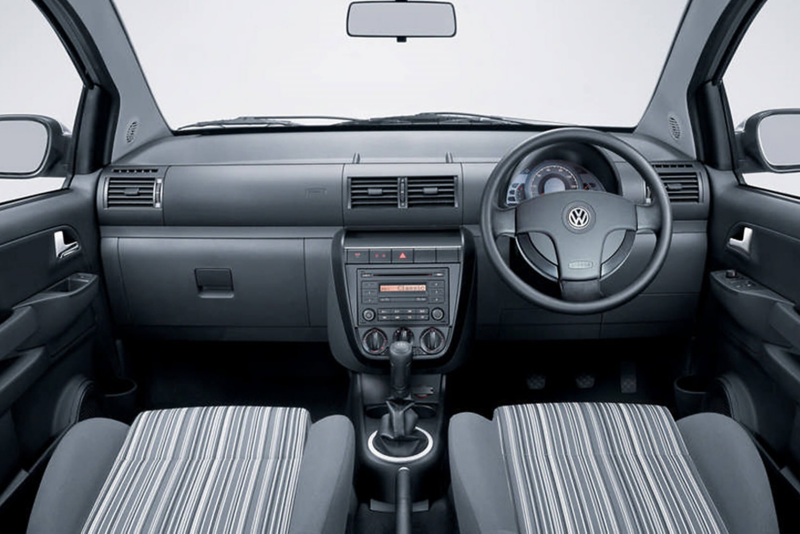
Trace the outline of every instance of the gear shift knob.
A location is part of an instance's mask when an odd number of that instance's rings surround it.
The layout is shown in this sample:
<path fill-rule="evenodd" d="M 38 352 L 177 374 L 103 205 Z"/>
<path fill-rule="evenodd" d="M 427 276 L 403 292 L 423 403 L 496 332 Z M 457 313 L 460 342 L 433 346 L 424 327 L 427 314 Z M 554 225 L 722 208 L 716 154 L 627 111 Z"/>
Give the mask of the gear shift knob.
<path fill-rule="evenodd" d="M 410 386 L 409 384 L 411 365 L 413 354 L 412 345 L 404 341 L 394 341 L 389 348 L 390 372 L 390 380 L 392 396 L 395 399 L 404 399 L 410 396 Z"/>

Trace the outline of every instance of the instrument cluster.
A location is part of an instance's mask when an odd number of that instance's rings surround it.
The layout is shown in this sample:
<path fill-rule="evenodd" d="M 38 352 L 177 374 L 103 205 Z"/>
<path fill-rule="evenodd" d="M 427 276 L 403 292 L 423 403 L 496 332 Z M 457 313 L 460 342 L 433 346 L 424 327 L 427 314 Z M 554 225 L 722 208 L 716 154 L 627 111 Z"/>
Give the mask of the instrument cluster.
<path fill-rule="evenodd" d="M 548 160 L 522 165 L 515 173 L 509 185 L 505 199 L 506 206 L 515 206 L 524 201 L 538 196 L 556 192 L 571 190 L 606 191 L 601 181 L 592 173 L 582 166 L 569 161 L 563 160 L 548 159 Z"/>

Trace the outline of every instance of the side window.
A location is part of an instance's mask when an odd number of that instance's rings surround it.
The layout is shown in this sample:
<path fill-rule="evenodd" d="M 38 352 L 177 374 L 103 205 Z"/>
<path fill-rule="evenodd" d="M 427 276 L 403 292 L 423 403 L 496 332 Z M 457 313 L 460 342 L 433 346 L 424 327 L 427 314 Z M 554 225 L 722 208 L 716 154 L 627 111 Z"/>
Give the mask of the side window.
<path fill-rule="evenodd" d="M 724 77 L 724 82 L 733 122 L 737 129 L 743 128 L 744 123 L 750 116 L 765 110 L 789 108 L 800 108 L 800 35 L 792 21 L 800 21 L 800 3 L 796 0 L 768 0 L 750 26 L 732 60 Z M 800 173 L 781 174 L 764 172 L 743 175 L 747 185 L 800 197 Z"/>
<path fill-rule="evenodd" d="M 51 26 L 31 0 L 3 0 L 0 4 L 0 88 L 0 118 L 9 115 L 34 115 L 48 117 L 61 124 L 67 134 L 72 130 L 81 96 L 82 82 L 65 49 Z M 0 178 L 0 203 L 31 196 L 59 189 L 63 186 L 66 176 L 65 166 L 61 165 L 48 170 L 45 174 L 34 178 Z M 10 134 L 0 135 L 5 146 L 0 148 L 0 153 L 5 157 L 18 154 L 36 153 L 36 147 L 24 146 L 24 139 Z M 65 153 L 69 153 L 71 137 L 64 137 L 67 146 L 62 147 Z"/>

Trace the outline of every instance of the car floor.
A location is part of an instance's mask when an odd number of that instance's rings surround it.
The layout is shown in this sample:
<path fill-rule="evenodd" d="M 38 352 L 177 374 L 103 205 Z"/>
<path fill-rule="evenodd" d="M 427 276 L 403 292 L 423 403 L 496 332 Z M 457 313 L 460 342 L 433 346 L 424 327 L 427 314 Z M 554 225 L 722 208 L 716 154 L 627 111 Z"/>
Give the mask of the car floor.
<path fill-rule="evenodd" d="M 682 373 L 689 344 L 686 339 L 639 340 L 503 343 L 478 342 L 468 362 L 447 377 L 447 414 L 471 411 L 491 418 L 493 410 L 500 405 L 517 403 L 567 401 L 600 401 L 664 404 L 674 411 L 672 381 Z M 139 341 L 125 346 L 132 373 L 139 382 L 141 409 L 152 409 L 198 405 L 245 404 L 300 406 L 309 410 L 314 421 L 332 414 L 346 414 L 349 385 L 349 373 L 337 364 L 325 343 L 221 343 L 151 342 Z M 431 502 L 428 511 L 414 513 L 412 531 L 416 534 L 452 534 L 458 531 L 452 502 L 446 494 Z M 371 511 L 367 502 L 360 502 L 350 530 L 357 534 L 389 534 L 395 531 L 394 514 Z M 636 392 L 623 393 L 621 389 L 621 369 L 636 371 Z"/>

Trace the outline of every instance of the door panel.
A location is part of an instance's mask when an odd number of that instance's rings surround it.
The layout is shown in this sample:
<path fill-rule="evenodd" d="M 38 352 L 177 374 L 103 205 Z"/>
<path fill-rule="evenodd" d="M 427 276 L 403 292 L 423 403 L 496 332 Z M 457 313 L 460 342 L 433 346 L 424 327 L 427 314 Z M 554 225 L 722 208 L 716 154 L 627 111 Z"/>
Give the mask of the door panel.
<path fill-rule="evenodd" d="M 713 193 L 712 214 L 709 227 L 710 275 L 710 295 L 705 332 L 716 357 L 713 372 L 717 377 L 707 398 L 709 407 L 733 416 L 756 436 L 770 472 L 782 529 L 796 533 L 800 527 L 800 481 L 797 476 L 800 472 L 800 312 L 800 200 L 740 185 L 732 172 L 711 171 L 710 176 Z"/>
<path fill-rule="evenodd" d="M 710 253 L 721 265 L 740 270 L 779 294 L 795 303 L 800 303 L 800 204 L 799 200 L 739 185 L 732 173 L 712 171 L 714 195 L 713 210 L 710 226 Z M 749 255 L 736 248 L 731 248 L 729 239 L 742 237 L 743 229 L 748 227 L 752 229 Z"/>
<path fill-rule="evenodd" d="M 81 406 L 65 411 L 65 407 L 73 406 L 86 389 L 75 384 L 88 384 L 94 377 L 94 358 L 98 324 L 106 320 L 106 307 L 99 277 L 98 237 L 94 212 L 94 194 L 95 176 L 75 177 L 69 189 L 0 207 L 0 453 L 0 525 L 16 525 L 28 515 L 15 500 L 21 487 L 34 488 L 43 455 L 68 426 L 77 420 Z"/>

